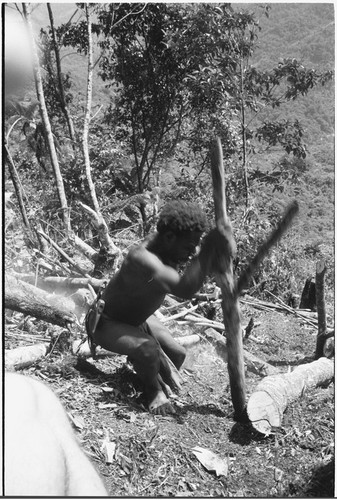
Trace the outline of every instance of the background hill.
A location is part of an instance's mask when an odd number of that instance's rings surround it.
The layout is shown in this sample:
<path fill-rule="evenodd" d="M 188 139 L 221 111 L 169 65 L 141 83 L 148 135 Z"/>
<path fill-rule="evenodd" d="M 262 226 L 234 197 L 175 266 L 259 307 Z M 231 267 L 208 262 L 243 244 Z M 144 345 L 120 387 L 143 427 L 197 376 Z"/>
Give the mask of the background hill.
<path fill-rule="evenodd" d="M 276 111 L 268 110 L 268 119 L 277 117 L 290 118 L 298 118 L 304 129 L 304 135 L 308 150 L 307 161 L 310 167 L 302 179 L 300 191 L 297 195 L 302 210 L 297 225 L 298 234 L 315 248 L 321 243 L 333 246 L 334 232 L 334 130 L 335 102 L 334 85 L 330 84 L 325 87 L 317 87 L 307 96 L 301 97 L 294 102 L 286 104 Z M 306 67 L 321 70 L 335 68 L 335 34 L 334 5 L 330 3 L 270 3 L 269 18 L 264 15 L 264 9 L 256 5 L 244 3 L 242 4 L 232 4 L 235 10 L 245 9 L 254 11 L 260 23 L 261 30 L 258 35 L 258 46 L 252 58 L 252 64 L 260 69 L 267 69 L 275 66 L 281 58 L 295 58 Z M 274 156 L 270 156 L 263 161 L 270 165 Z M 261 119 L 267 117 L 261 113 Z"/>

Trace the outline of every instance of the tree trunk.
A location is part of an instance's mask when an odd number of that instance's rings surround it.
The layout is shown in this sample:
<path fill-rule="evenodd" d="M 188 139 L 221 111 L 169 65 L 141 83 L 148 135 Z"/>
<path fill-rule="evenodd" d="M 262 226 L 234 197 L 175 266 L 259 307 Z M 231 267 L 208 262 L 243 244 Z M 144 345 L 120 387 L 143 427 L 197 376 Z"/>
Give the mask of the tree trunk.
<path fill-rule="evenodd" d="M 91 112 L 92 94 L 93 63 L 92 48 L 92 36 L 90 16 L 88 5 L 84 5 L 87 23 L 88 49 L 87 48 L 88 58 L 87 90 L 86 106 L 83 129 L 82 141 L 82 145 L 85 167 L 86 176 L 89 188 L 89 192 L 94 209 L 98 215 L 100 210 L 93 181 L 92 181 L 88 139 L 89 134 L 90 116 Z"/>
<path fill-rule="evenodd" d="M 39 277 L 36 279 L 35 275 L 30 274 L 26 274 L 12 273 L 15 278 L 35 286 L 44 290 L 50 293 L 54 292 L 55 293 L 74 292 L 80 288 L 88 288 L 88 285 L 92 286 L 96 291 L 103 285 L 104 281 L 89 277 L 90 278 L 77 278 L 52 276 L 43 278 Z"/>
<path fill-rule="evenodd" d="M 57 42 L 55 33 L 53 13 L 51 7 L 50 3 L 47 3 L 47 7 L 49 15 L 50 24 L 52 35 L 54 49 L 56 62 L 59 91 L 60 93 L 61 105 L 62 111 L 66 120 L 69 132 L 70 139 L 72 140 L 72 145 L 74 149 L 76 140 L 75 132 L 72 119 L 70 115 L 67 107 L 62 79 L 62 75 L 60 57 L 59 50 Z"/>
<path fill-rule="evenodd" d="M 49 344 L 45 343 L 41 343 L 30 346 L 19 347 L 14 349 L 8 350 L 5 351 L 4 362 L 6 370 L 17 370 L 25 368 L 29 366 L 35 362 L 40 360 L 45 357 L 48 351 Z"/>
<path fill-rule="evenodd" d="M 118 259 L 121 255 L 121 251 L 119 249 L 113 242 L 109 234 L 108 228 L 101 214 L 96 212 L 91 208 L 80 202 L 80 204 L 85 211 L 89 214 L 93 225 L 97 231 L 99 240 L 102 244 L 99 252 L 95 258 L 95 266 L 93 274 L 96 278 L 100 278 L 115 271 L 118 263 Z"/>
<path fill-rule="evenodd" d="M 330 383 L 334 376 L 334 361 L 323 357 L 311 363 L 298 366 L 290 373 L 267 377 L 260 382 L 251 396 L 248 402 L 247 409 L 249 418 L 254 428 L 262 434 L 269 435 L 274 427 L 280 427 L 283 414 L 288 404 L 292 402 L 301 396 L 305 390 Z"/>
<path fill-rule="evenodd" d="M 4 156 L 7 161 L 8 166 L 11 179 L 14 187 L 18 202 L 21 214 L 24 224 L 27 228 L 31 230 L 30 224 L 28 218 L 23 200 L 20 180 L 14 163 L 12 158 L 9 152 L 7 144 L 5 142 L 4 149 Z"/>
<path fill-rule="evenodd" d="M 27 4 L 23 3 L 23 11 L 30 37 L 34 68 L 34 74 L 37 96 L 40 106 L 40 111 L 43 124 L 47 139 L 51 162 L 53 167 L 57 190 L 62 212 L 62 216 L 66 231 L 70 231 L 70 222 L 69 209 L 67 203 L 64 186 L 56 151 L 51 126 L 45 101 L 41 74 L 38 54 L 35 42 L 33 29 L 30 16 L 29 9 L 27 9 Z"/>
<path fill-rule="evenodd" d="M 316 285 L 314 279 L 313 281 L 313 277 L 309 277 L 306 281 L 302 292 L 300 304 L 299 308 L 301 309 L 305 309 L 316 310 Z"/>
<path fill-rule="evenodd" d="M 245 420 L 246 395 L 243 350 L 239 303 L 236 292 L 236 288 L 233 273 L 233 267 L 232 256 L 223 254 L 219 263 L 219 272 L 215 274 L 215 279 L 222 292 L 222 302 L 223 318 L 226 332 L 228 356 L 228 368 L 231 390 L 231 395 L 235 413 L 236 420 Z M 226 207 L 224 174 L 221 142 L 218 138 L 211 151 L 211 161 L 216 224 L 220 231 L 224 228 L 231 231 L 231 225 L 227 216 Z"/>
<path fill-rule="evenodd" d="M 246 201 L 246 209 L 249 204 L 249 187 L 247 167 L 247 150 L 246 127 L 245 107 L 244 94 L 244 83 L 243 62 L 243 58 L 241 55 L 240 64 L 240 74 L 241 78 L 240 85 L 240 93 L 241 113 L 242 125 L 241 123 L 242 131 L 242 160 L 244 183 L 245 187 Z"/>
<path fill-rule="evenodd" d="M 47 294 L 38 288 L 18 280 L 12 276 L 6 274 L 5 281 L 5 308 L 20 312 L 59 326 L 66 327 L 68 323 L 73 323 L 77 320 L 72 310 L 55 297 Z"/>
<path fill-rule="evenodd" d="M 115 262 L 116 258 L 120 253 L 118 247 L 114 244 L 109 235 L 109 229 L 101 213 L 93 181 L 92 181 L 90 160 L 89 153 L 89 142 L 88 144 L 92 94 L 93 63 L 92 30 L 88 4 L 84 4 L 87 25 L 88 47 L 88 64 L 87 87 L 87 96 L 82 139 L 82 147 L 85 166 L 85 172 L 89 189 L 89 193 L 94 209 L 91 208 L 81 203 L 81 205 L 91 216 L 91 220 L 98 232 L 98 236 L 102 246 L 99 253 L 96 257 L 94 273 L 96 277 L 104 276 L 107 265 L 105 261 L 109 260 L 108 269 L 112 268 L 115 269 Z"/>

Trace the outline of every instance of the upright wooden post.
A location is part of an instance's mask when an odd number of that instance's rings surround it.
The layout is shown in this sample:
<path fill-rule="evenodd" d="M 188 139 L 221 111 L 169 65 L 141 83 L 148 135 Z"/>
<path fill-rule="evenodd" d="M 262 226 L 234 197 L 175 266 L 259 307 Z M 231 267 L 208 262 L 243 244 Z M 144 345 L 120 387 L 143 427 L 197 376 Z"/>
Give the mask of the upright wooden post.
<path fill-rule="evenodd" d="M 326 313 L 325 305 L 324 286 L 324 279 L 326 271 L 326 266 L 324 260 L 319 260 L 316 265 L 316 299 L 318 322 L 318 333 L 316 343 L 315 359 L 319 359 L 320 357 L 325 356 L 323 350 L 325 342 L 327 338 Z"/>
<path fill-rule="evenodd" d="M 237 420 L 246 420 L 246 397 L 242 333 L 240 318 L 240 311 L 233 271 L 233 256 L 225 252 L 219 256 L 218 271 L 215 275 L 217 285 L 221 288 L 222 294 L 222 301 L 223 319 L 226 331 L 228 358 L 228 369 L 230 382 L 232 402 L 235 411 L 234 418 Z M 225 183 L 224 174 L 222 149 L 220 139 L 217 138 L 211 150 L 211 164 L 215 213 L 215 220 L 217 228 L 221 231 L 232 232 L 231 224 L 226 211 Z"/>

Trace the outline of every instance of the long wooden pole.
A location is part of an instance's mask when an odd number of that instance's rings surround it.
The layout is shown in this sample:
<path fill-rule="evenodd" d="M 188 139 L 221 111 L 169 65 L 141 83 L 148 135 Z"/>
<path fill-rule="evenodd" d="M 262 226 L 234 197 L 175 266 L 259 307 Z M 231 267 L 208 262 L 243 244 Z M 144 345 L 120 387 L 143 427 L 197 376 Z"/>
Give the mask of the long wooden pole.
<path fill-rule="evenodd" d="M 238 280 L 237 287 L 237 293 L 240 294 L 245 287 L 248 286 L 250 279 L 262 261 L 273 246 L 277 243 L 288 228 L 299 211 L 299 207 L 297 202 L 295 199 L 287 208 L 284 215 L 270 235 L 259 248 L 256 254 L 245 270 L 243 271 Z"/>
<path fill-rule="evenodd" d="M 240 315 L 240 310 L 233 270 L 233 256 L 228 252 L 224 252 L 219 258 L 219 270 L 215 275 L 215 279 L 222 292 L 222 301 L 223 319 L 226 331 L 228 360 L 228 368 L 230 383 L 232 401 L 235 413 L 234 416 L 235 420 L 242 421 L 246 420 L 246 397 L 242 333 Z M 211 150 L 211 165 L 213 184 L 213 189 L 216 226 L 221 233 L 232 235 L 232 230 L 230 221 L 228 217 L 226 208 L 225 185 L 222 149 L 220 139 L 217 138 Z"/>

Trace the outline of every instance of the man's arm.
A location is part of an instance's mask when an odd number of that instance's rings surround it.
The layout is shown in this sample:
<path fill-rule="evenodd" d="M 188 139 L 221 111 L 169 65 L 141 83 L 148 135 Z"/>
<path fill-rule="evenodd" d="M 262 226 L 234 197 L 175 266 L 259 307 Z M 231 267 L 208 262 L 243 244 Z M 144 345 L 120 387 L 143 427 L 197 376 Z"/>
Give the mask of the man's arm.
<path fill-rule="evenodd" d="M 172 294 L 182 298 L 189 299 L 200 289 L 207 275 L 214 271 L 217 267 L 217 255 L 221 252 L 233 253 L 235 250 L 231 236 L 222 234 L 217 230 L 213 230 L 205 237 L 199 254 L 191 260 L 182 276 L 176 270 L 169 266 L 162 263 L 160 259 L 150 252 L 146 251 L 139 256 L 139 261 L 142 266 L 146 267 L 156 283 L 160 291 Z"/>

